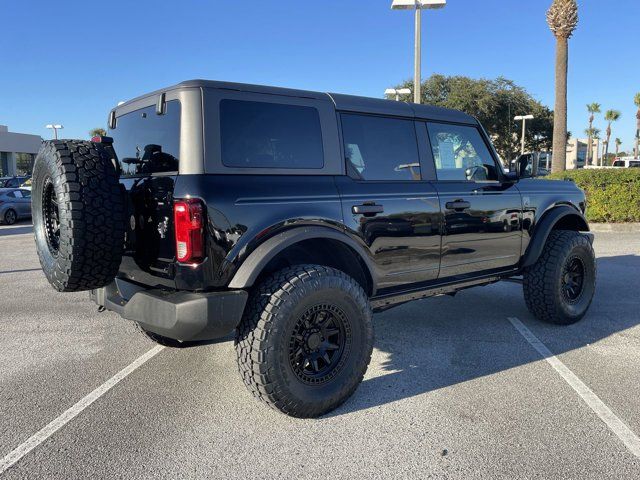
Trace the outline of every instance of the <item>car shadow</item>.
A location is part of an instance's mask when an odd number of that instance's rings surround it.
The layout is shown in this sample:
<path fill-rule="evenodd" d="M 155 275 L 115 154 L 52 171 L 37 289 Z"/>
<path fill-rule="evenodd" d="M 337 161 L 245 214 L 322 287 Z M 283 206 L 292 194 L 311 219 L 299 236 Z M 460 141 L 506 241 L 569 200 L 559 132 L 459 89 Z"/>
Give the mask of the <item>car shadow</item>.
<path fill-rule="evenodd" d="M 179 348 L 182 349 L 203 346 L 216 344 L 228 342 L 234 340 L 235 336 L 233 331 L 223 337 L 215 339 L 203 340 L 198 340 L 188 341 L 182 342 Z"/>
<path fill-rule="evenodd" d="M 377 361 L 372 363 L 367 376 L 352 398 L 325 417 L 340 416 L 351 412 L 373 408 L 504 371 L 540 360 L 540 356 L 512 326 L 507 318 L 516 316 L 530 327 L 555 355 L 584 347 L 640 324 L 639 301 L 635 292 L 635 277 L 640 268 L 640 256 L 625 255 L 598 258 L 598 284 L 591 308 L 583 320 L 571 326 L 559 326 L 540 323 L 528 312 L 523 299 L 521 285 L 505 282 L 461 292 L 455 297 L 437 297 L 412 303 L 375 315 Z"/>

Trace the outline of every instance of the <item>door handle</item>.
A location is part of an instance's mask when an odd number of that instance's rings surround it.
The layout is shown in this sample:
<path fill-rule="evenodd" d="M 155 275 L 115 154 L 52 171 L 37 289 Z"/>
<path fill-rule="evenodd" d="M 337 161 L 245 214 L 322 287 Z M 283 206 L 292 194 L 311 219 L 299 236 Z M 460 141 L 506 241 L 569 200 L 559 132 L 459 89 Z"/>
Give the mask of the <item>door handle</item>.
<path fill-rule="evenodd" d="M 355 214 L 360 214 L 366 216 L 374 216 L 379 213 L 383 213 L 384 211 L 383 205 L 369 204 L 364 204 L 362 205 L 356 205 L 352 206 L 352 212 Z"/>
<path fill-rule="evenodd" d="M 469 209 L 471 206 L 470 202 L 465 201 L 461 200 L 454 200 L 456 201 L 448 202 L 445 204 L 446 208 L 452 210 L 461 211 L 467 209 Z"/>

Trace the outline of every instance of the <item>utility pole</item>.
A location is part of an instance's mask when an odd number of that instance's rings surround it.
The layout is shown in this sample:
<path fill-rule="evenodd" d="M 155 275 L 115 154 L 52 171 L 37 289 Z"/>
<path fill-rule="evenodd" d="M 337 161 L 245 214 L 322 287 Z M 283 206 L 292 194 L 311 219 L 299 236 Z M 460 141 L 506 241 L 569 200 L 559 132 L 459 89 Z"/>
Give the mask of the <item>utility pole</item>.
<path fill-rule="evenodd" d="M 436 9 L 446 7 L 446 0 L 393 0 L 391 9 L 415 9 L 414 59 L 414 103 L 421 104 L 421 9 Z"/>
<path fill-rule="evenodd" d="M 57 140 L 58 140 L 58 130 L 64 128 L 63 125 L 57 124 L 49 124 L 44 127 L 48 129 L 53 129 L 54 133 L 54 139 Z"/>
<path fill-rule="evenodd" d="M 529 114 L 529 115 L 522 116 L 518 116 L 514 117 L 515 122 L 516 121 L 522 121 L 522 127 L 521 148 L 521 154 L 525 154 L 525 140 L 526 124 L 526 120 L 529 120 L 534 119 L 534 115 Z"/>

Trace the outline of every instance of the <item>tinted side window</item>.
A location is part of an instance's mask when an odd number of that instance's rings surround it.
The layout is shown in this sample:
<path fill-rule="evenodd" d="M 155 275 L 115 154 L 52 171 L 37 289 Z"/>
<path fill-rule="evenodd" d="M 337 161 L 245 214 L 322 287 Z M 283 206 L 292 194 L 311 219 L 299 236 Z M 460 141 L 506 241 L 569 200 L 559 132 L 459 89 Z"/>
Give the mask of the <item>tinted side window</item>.
<path fill-rule="evenodd" d="M 477 128 L 467 126 L 433 123 L 427 123 L 435 163 L 438 180 L 494 181 L 499 180 L 499 174 L 497 166 Z"/>
<path fill-rule="evenodd" d="M 232 167 L 259 168 L 322 169 L 324 162 L 320 120 L 318 111 L 314 107 L 225 99 L 220 102 L 220 114 L 222 161 L 225 166 Z"/>
<path fill-rule="evenodd" d="M 166 113 L 162 115 L 155 114 L 155 106 L 148 107 L 117 117 L 116 128 L 109 131 L 108 135 L 114 138 L 114 147 L 120 164 L 122 176 L 139 176 L 165 172 L 177 172 L 179 164 L 180 128 L 180 103 L 176 99 L 166 103 Z"/>
<path fill-rule="evenodd" d="M 23 198 L 27 198 L 27 199 L 31 198 L 31 191 L 27 190 L 20 190 L 22 197 Z"/>
<path fill-rule="evenodd" d="M 12 198 L 17 198 L 14 191 L 7 193 L 6 196 Z"/>
<path fill-rule="evenodd" d="M 421 176 L 416 135 L 413 121 L 381 117 L 349 114 L 341 115 L 345 154 L 349 174 L 353 177 L 363 180 L 420 180 Z"/>

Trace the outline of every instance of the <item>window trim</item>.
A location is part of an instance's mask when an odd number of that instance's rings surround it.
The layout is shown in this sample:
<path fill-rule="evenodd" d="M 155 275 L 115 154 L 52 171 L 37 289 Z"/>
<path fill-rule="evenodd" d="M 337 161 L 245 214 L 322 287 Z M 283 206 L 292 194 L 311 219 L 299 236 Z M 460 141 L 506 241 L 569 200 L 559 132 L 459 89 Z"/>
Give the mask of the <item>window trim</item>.
<path fill-rule="evenodd" d="M 434 169 L 434 182 L 451 183 L 470 183 L 484 185 L 495 185 L 504 183 L 505 178 L 503 168 L 497 157 L 493 146 L 488 139 L 486 132 L 480 124 L 470 124 L 466 123 L 430 120 L 426 119 L 422 121 L 424 125 L 428 144 L 429 160 Z M 444 180 L 438 179 L 432 143 L 428 126 L 429 123 L 466 127 L 476 129 L 488 152 L 495 165 L 499 178 L 496 180 L 486 180 L 486 181 L 462 179 L 456 180 Z"/>
<path fill-rule="evenodd" d="M 375 184 L 373 183 L 384 184 L 415 184 L 429 181 L 425 176 L 424 171 L 423 154 L 420 144 L 420 142 L 416 118 L 397 115 L 392 115 L 369 113 L 354 111 L 336 110 L 338 126 L 341 156 L 342 162 L 346 175 L 355 182 L 360 183 Z M 417 157 L 420 168 L 420 179 L 416 180 L 407 179 L 403 180 L 399 179 L 381 179 L 371 180 L 356 178 L 351 175 L 347 166 L 347 161 L 342 120 L 343 115 L 373 117 L 388 119 L 409 121 L 413 123 L 418 157 Z"/>

